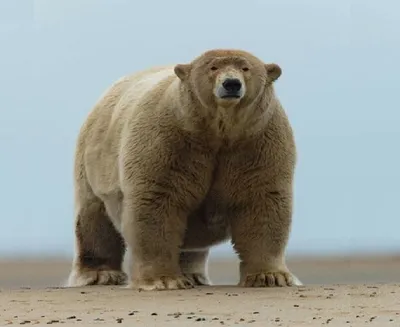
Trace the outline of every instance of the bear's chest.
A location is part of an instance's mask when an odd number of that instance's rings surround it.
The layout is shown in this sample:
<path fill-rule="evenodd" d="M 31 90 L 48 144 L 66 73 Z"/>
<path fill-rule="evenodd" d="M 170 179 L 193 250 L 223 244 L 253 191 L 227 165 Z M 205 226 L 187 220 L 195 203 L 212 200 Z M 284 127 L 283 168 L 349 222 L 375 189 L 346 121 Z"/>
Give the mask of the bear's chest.
<path fill-rule="evenodd" d="M 238 193 L 246 192 L 246 190 L 239 187 L 240 181 L 241 180 L 232 175 L 230 180 L 226 173 L 221 174 L 215 174 L 215 178 L 200 208 L 200 217 L 204 224 L 211 230 L 223 230 L 228 228 L 230 224 L 229 220 L 235 213 L 239 204 L 237 201 L 238 197 Z M 230 185 L 226 182 L 228 178 L 230 181 Z"/>

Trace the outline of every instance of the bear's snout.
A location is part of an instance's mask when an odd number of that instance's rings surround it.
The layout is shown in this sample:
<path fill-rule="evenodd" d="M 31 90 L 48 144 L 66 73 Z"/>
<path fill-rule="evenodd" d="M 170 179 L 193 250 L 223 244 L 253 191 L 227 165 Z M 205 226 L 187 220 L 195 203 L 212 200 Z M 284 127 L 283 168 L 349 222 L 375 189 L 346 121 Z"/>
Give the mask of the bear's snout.
<path fill-rule="evenodd" d="M 220 77 L 217 81 L 215 90 L 215 94 L 219 99 L 228 100 L 237 100 L 243 97 L 245 90 L 245 86 L 240 78 L 232 76 L 225 76 Z"/>
<path fill-rule="evenodd" d="M 227 93 L 227 95 L 231 95 L 235 97 L 240 97 L 240 96 L 239 92 L 242 86 L 242 84 L 240 80 L 236 78 L 228 78 L 223 81 L 222 85 L 226 91 Z"/>

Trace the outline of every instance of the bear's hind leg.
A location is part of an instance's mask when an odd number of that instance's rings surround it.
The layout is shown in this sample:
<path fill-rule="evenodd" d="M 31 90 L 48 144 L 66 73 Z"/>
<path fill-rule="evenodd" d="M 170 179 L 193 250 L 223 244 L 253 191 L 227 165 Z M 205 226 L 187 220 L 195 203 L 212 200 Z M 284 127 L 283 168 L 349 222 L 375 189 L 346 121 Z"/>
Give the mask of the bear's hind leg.
<path fill-rule="evenodd" d="M 75 223 L 76 252 L 72 269 L 67 284 L 68 287 L 73 287 L 91 285 L 123 285 L 126 281 L 126 275 L 122 270 L 122 265 L 125 249 L 125 245 L 122 237 L 115 228 L 108 216 L 104 205 L 102 201 L 93 195 L 79 206 Z"/>
<path fill-rule="evenodd" d="M 209 250 L 208 250 L 188 251 L 182 251 L 180 255 L 180 266 L 183 274 L 195 285 L 212 285 L 208 277 L 207 269 L 207 265 Z"/>

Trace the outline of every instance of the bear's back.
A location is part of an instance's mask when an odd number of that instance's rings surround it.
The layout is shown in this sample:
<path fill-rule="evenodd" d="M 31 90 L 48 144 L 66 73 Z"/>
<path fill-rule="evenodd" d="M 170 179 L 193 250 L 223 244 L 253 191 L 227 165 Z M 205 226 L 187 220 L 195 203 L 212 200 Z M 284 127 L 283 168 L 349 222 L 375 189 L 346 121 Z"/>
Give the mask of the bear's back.
<path fill-rule="evenodd" d="M 155 96 L 158 91 L 162 87 L 161 82 L 165 80 L 173 77 L 177 78 L 175 74 L 172 66 L 165 66 L 153 68 L 130 75 L 125 78 L 129 86 L 120 95 L 119 101 L 113 111 L 112 120 L 117 119 L 120 115 L 124 116 L 127 107 L 129 111 L 128 115 L 132 114 L 131 110 L 138 110 L 137 105 L 145 96 Z"/>
<path fill-rule="evenodd" d="M 124 123 L 128 120 L 129 116 L 133 115 L 135 111 L 141 109 L 136 105 L 147 95 L 151 95 L 156 90 L 158 85 L 164 80 L 174 76 L 173 66 L 162 66 L 141 71 L 121 78 L 117 81 L 108 89 L 104 93 L 97 102 L 89 114 L 81 129 L 80 138 L 85 140 L 87 146 L 98 144 L 103 141 L 105 137 L 118 138 L 116 134 L 120 133 Z"/>
<path fill-rule="evenodd" d="M 164 80 L 173 78 L 174 74 L 173 67 L 163 67 L 153 68 L 126 76 L 115 82 L 100 98 L 88 116 L 82 127 L 79 135 L 76 155 L 77 159 L 82 158 L 76 162 L 83 162 L 85 166 L 88 180 L 92 187 L 100 193 L 108 193 L 108 188 L 115 189 L 117 184 L 116 160 L 118 160 L 120 145 L 124 127 L 131 117 L 135 115 L 135 111 L 140 111 L 140 102 L 147 97 L 151 97 L 157 93 L 158 85 L 162 85 Z M 100 184 L 96 186 L 98 179 L 96 176 L 102 176 L 102 180 Z"/>

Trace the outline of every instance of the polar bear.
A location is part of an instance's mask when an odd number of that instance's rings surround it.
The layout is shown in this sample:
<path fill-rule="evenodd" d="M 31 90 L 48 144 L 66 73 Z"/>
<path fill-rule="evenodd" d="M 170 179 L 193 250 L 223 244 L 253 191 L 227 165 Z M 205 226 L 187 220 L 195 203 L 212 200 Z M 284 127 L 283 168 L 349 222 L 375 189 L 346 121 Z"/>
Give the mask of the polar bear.
<path fill-rule="evenodd" d="M 93 108 L 80 131 L 76 147 L 74 173 L 75 201 L 75 228 L 76 252 L 67 286 L 125 284 L 131 288 L 147 290 L 183 289 L 210 284 L 207 272 L 207 258 L 211 247 L 230 239 L 240 259 L 240 287 L 265 287 L 302 285 L 285 264 L 285 251 L 291 228 L 293 187 L 296 153 L 293 131 L 286 115 L 275 93 L 273 84 L 281 76 L 281 69 L 277 64 L 264 62 L 248 51 L 232 49 L 213 49 L 203 53 L 189 63 L 149 69 L 125 77 L 114 83 Z M 127 276 L 122 268 L 125 252 L 132 258 Z"/>

